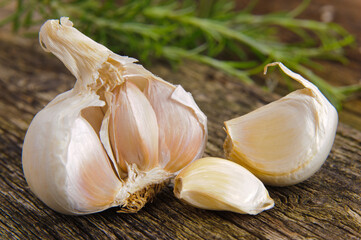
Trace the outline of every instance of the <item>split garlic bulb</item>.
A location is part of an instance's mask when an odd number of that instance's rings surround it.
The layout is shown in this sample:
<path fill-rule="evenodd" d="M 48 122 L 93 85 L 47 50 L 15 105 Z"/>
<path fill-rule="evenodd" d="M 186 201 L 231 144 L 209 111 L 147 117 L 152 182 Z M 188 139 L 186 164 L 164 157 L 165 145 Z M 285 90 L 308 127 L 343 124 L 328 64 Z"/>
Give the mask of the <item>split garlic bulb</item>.
<path fill-rule="evenodd" d="M 117 55 L 79 32 L 68 18 L 63 17 L 59 20 L 48 20 L 41 28 L 39 36 L 42 47 L 59 58 L 77 79 L 74 88 L 58 96 L 36 115 L 30 125 L 24 141 L 22 160 L 25 177 L 31 189 L 43 202 L 56 211 L 67 214 L 87 214 L 101 211 L 114 206 L 120 206 L 124 212 L 136 212 L 159 191 L 166 181 L 192 161 L 202 156 L 205 146 L 207 136 L 206 117 L 197 106 L 191 95 L 180 86 L 175 86 L 155 76 L 140 65 L 134 63 L 135 59 Z"/>
<path fill-rule="evenodd" d="M 268 192 L 261 181 L 245 168 L 231 161 L 219 158 L 211 157 L 207 157 L 195 161 L 182 170 L 175 179 L 174 195 L 189 204 L 196 207 L 210 210 L 231 211 L 243 214 L 250 214 L 255 215 L 274 206 L 274 202 L 269 196 Z"/>
<path fill-rule="evenodd" d="M 240 164 L 249 170 L 266 184 L 278 186 L 285 186 L 295 184 L 305 180 L 310 177 L 319 169 L 326 159 L 331 149 L 335 137 L 338 120 L 337 111 L 315 86 L 301 76 L 289 70 L 282 63 L 274 63 L 267 66 L 277 65 L 288 75 L 303 85 L 306 88 L 297 90 L 278 100 L 262 107 L 252 112 L 237 118 L 225 122 L 227 137 L 224 144 L 225 153 L 227 158 L 235 162 Z"/>

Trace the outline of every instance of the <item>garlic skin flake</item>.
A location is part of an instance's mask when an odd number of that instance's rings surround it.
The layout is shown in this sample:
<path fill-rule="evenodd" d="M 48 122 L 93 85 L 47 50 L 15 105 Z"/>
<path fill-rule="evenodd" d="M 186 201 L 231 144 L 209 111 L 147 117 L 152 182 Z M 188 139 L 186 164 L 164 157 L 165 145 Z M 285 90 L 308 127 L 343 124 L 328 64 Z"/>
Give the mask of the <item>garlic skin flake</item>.
<path fill-rule="evenodd" d="M 270 66 L 278 65 L 286 74 L 297 81 L 306 88 L 297 90 L 278 100 L 240 117 L 225 122 L 227 137 L 224 144 L 224 149 L 226 158 L 240 164 L 249 170 L 267 185 L 284 186 L 296 184 L 305 180 L 312 176 L 322 165 L 325 161 L 332 147 L 335 138 L 338 121 L 337 111 L 318 89 L 318 88 L 298 74 L 291 71 L 281 63 L 277 62 L 266 66 L 265 70 Z"/>
<path fill-rule="evenodd" d="M 245 168 L 231 161 L 224 159 L 212 157 L 206 157 L 195 161 L 182 170 L 175 179 L 174 193 L 176 197 L 195 207 L 211 210 L 228 211 L 244 214 L 250 214 L 255 215 L 274 206 L 274 202 L 270 197 L 266 189 L 261 181 Z"/>
<path fill-rule="evenodd" d="M 117 55 L 79 32 L 68 18 L 64 17 L 59 20 L 48 20 L 42 27 L 39 34 L 39 39 L 44 50 L 52 53 L 59 58 L 77 79 L 73 89 L 59 95 L 34 117 L 25 136 L 22 157 L 24 175 L 32 191 L 47 205 L 56 211 L 67 214 L 87 214 L 102 211 L 113 206 L 121 206 L 121 212 L 137 212 L 178 172 L 185 166 L 203 155 L 207 137 L 207 120 L 190 95 L 180 86 L 175 86 L 157 77 L 136 63 L 135 59 Z"/>

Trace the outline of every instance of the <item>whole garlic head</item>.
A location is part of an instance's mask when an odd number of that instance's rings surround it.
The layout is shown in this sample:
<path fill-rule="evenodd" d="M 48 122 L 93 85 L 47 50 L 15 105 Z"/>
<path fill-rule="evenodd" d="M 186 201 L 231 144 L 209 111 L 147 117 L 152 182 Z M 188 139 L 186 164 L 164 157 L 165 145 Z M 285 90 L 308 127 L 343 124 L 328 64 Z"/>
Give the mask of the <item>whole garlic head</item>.
<path fill-rule="evenodd" d="M 189 204 L 196 207 L 209 210 L 231 211 L 243 214 L 250 214 L 255 215 L 274 206 L 274 201 L 270 198 L 267 190 L 261 181 L 245 168 L 231 161 L 219 158 L 211 157 L 206 157 L 195 161 L 182 170 L 175 179 L 174 192 L 175 196 Z"/>
<path fill-rule="evenodd" d="M 59 58 L 77 79 L 74 88 L 58 96 L 36 115 L 30 125 L 24 141 L 22 159 L 24 173 L 31 190 L 46 204 L 56 211 L 67 214 L 87 214 L 101 211 L 114 206 L 120 206 L 122 212 L 135 212 L 142 208 L 146 202 L 156 194 L 167 181 L 189 163 L 202 156 L 207 138 L 207 120 L 192 98 L 181 86 L 175 86 L 155 76 L 140 65 L 134 63 L 135 59 L 118 55 L 79 32 L 68 18 L 63 17 L 59 20 L 48 20 L 41 28 L 39 36 L 42 47 Z"/>
<path fill-rule="evenodd" d="M 315 86 L 301 76 L 289 70 L 282 63 L 274 63 L 266 66 L 278 65 L 285 73 L 303 85 L 304 89 L 297 90 L 278 100 L 240 117 L 225 122 L 227 137 L 224 144 L 224 150 L 227 158 L 235 162 L 240 164 L 249 170 L 266 184 L 277 186 L 285 186 L 295 184 L 305 180 L 313 175 L 321 166 L 325 161 L 332 147 L 335 137 L 338 120 L 337 111 Z"/>

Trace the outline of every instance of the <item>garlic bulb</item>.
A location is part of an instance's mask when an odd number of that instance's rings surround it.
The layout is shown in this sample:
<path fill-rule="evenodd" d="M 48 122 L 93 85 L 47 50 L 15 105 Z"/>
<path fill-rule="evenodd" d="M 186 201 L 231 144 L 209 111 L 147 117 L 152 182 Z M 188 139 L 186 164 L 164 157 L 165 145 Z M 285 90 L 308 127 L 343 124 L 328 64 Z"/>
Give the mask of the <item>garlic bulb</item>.
<path fill-rule="evenodd" d="M 227 137 L 224 144 L 224 150 L 227 158 L 235 162 L 240 164 L 249 170 L 265 183 L 269 185 L 282 186 L 295 184 L 307 179 L 311 176 L 319 169 L 326 159 L 331 149 L 335 137 L 338 120 L 337 111 L 315 86 L 301 76 L 289 70 L 282 63 L 274 63 L 266 66 L 278 65 L 285 73 L 303 85 L 306 88 L 297 90 L 278 100 L 262 107 L 248 114 L 225 122 Z"/>
<path fill-rule="evenodd" d="M 155 76 L 140 65 L 134 63 L 135 59 L 117 55 L 79 32 L 68 18 L 63 17 L 59 20 L 48 20 L 41 28 L 39 35 L 40 42 L 44 50 L 52 53 L 60 59 L 77 79 L 74 88 L 58 96 L 36 115 L 30 125 L 24 141 L 22 159 L 24 173 L 31 190 L 46 204 L 56 211 L 67 214 L 86 214 L 101 211 L 114 206 L 120 206 L 122 212 L 136 212 L 159 191 L 166 181 L 188 164 L 202 155 L 204 150 L 207 136 L 206 117 L 197 106 L 191 95 L 180 86 L 175 86 Z"/>
<path fill-rule="evenodd" d="M 267 191 L 262 182 L 246 169 L 235 163 L 221 158 L 207 157 L 195 161 L 182 170 L 175 179 L 174 193 L 177 197 L 191 205 L 197 207 L 204 209 L 212 210 L 231 211 L 244 214 L 257 214 L 274 206 L 274 202 L 269 196 Z"/>

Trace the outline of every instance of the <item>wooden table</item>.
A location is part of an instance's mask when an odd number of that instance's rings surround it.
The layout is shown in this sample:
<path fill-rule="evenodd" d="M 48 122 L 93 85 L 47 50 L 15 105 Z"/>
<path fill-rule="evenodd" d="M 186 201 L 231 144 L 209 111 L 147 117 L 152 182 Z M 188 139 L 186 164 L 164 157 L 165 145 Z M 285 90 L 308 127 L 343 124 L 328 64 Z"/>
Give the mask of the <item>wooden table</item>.
<path fill-rule="evenodd" d="M 32 194 L 24 178 L 21 165 L 22 144 L 26 130 L 33 116 L 58 94 L 72 87 L 75 80 L 56 58 L 41 51 L 36 41 L 26 40 L 10 34 L 4 28 L 0 33 L 0 221 L 0 239 L 7 239 L 361 239 L 361 162 L 360 101 L 356 100 L 346 103 L 342 117 L 351 127 L 342 122 L 338 126 L 337 134 L 333 148 L 326 162 L 318 172 L 308 180 L 295 186 L 280 188 L 268 187 L 271 196 L 275 201 L 275 207 L 256 216 L 243 215 L 227 212 L 208 211 L 194 208 L 179 201 L 173 196 L 172 189 L 168 187 L 158 195 L 156 199 L 136 214 L 124 214 L 116 213 L 116 207 L 100 213 L 84 216 L 69 216 L 60 214 L 51 210 Z M 176 70 L 158 63 L 150 68 L 153 72 L 171 82 L 182 85 L 186 90 L 191 91 L 197 103 L 208 117 L 209 137 L 205 155 L 223 157 L 222 146 L 226 134 L 222 128 L 224 121 L 251 111 L 280 97 L 277 93 L 264 92 L 260 87 L 241 84 L 231 77 L 202 65 L 189 62 Z M 339 84 L 356 82 L 360 80 L 361 56 L 348 49 L 351 64 L 344 66 L 328 62 L 323 65 L 330 68 L 330 73 L 322 73 L 333 82 Z M 357 1 L 341 1 L 346 7 L 345 12 L 350 13 L 353 7 L 361 6 Z M 276 0 L 273 5 L 267 4 L 255 11 L 265 11 L 272 8 L 282 1 Z M 321 0 L 308 11 L 310 17 L 315 17 L 312 11 L 326 2 Z M 349 30 L 360 36 L 359 27 L 348 26 Z M 344 73 L 352 79 L 339 79 Z M 356 24 L 361 17 L 354 15 Z M 337 4 L 336 0 L 327 3 Z"/>

